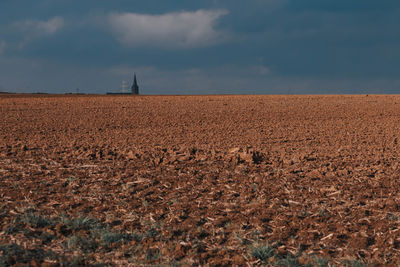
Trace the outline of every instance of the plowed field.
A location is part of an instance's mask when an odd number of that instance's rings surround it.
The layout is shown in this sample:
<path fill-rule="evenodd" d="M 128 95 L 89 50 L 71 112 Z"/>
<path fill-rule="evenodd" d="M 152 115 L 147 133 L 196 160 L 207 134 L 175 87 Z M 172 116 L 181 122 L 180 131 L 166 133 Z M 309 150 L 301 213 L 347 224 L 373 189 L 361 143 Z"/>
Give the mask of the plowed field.
<path fill-rule="evenodd" d="M 28 264 L 33 266 L 88 265 L 95 264 L 145 266 L 151 265 L 198 266 L 267 265 L 294 266 L 310 264 L 315 266 L 367 264 L 395 266 L 400 263 L 400 96 L 104 96 L 54 96 L 2 95 L 0 102 L 0 265 Z"/>

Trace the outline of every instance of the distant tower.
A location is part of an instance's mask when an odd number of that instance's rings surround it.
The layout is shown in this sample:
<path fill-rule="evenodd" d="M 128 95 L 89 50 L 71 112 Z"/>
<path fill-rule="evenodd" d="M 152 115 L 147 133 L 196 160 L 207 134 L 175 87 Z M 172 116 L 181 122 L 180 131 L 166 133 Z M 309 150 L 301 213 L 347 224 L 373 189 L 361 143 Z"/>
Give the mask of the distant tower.
<path fill-rule="evenodd" d="M 127 82 L 126 81 L 122 81 L 122 83 L 121 87 L 122 93 L 127 93 L 127 89 L 126 91 L 127 86 Z"/>
<path fill-rule="evenodd" d="M 131 88 L 131 93 L 137 95 L 139 94 L 139 87 L 137 83 L 136 73 L 134 73 L 134 79 L 133 84 Z"/>

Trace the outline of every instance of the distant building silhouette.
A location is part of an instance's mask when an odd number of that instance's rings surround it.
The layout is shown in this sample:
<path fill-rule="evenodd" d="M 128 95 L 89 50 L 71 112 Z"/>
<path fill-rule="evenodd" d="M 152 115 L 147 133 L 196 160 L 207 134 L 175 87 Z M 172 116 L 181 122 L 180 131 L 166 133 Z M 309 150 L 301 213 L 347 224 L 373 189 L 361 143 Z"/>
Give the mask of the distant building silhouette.
<path fill-rule="evenodd" d="M 135 95 L 139 94 L 139 87 L 137 83 L 136 73 L 134 73 L 134 77 L 133 84 L 131 88 L 131 93 L 133 94 L 137 94 Z"/>
<path fill-rule="evenodd" d="M 125 81 L 123 81 L 122 92 L 107 92 L 108 95 L 138 95 L 139 93 L 139 87 L 137 82 L 136 73 L 134 73 L 134 78 L 133 83 L 131 88 L 131 92 L 126 92 L 125 89 L 126 84 Z"/>

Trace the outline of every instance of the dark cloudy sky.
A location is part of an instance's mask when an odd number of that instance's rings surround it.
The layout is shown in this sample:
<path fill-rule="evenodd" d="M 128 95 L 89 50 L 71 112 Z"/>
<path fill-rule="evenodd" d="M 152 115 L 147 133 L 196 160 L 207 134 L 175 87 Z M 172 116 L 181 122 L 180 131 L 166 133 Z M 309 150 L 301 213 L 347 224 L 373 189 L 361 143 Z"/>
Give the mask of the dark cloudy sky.
<path fill-rule="evenodd" d="M 131 83 L 133 72 L 137 72 L 142 94 L 263 93 L 400 93 L 400 0 L 394 0 L 192 0 L 81 0 L 0 0 L 0 90 L 19 92 L 45 92 L 62 93 L 79 90 L 88 93 L 103 93 L 107 91 L 119 91 L 123 80 Z"/>

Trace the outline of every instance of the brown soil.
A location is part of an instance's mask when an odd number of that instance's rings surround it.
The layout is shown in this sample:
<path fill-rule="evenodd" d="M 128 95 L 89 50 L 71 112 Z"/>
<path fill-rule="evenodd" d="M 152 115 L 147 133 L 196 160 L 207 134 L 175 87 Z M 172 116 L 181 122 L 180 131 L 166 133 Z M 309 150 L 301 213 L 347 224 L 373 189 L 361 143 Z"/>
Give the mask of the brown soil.
<path fill-rule="evenodd" d="M 400 264 L 400 175 L 399 170 L 400 96 L 95 96 L 35 96 L 1 95 L 0 103 L 0 245 L 16 244 L 30 251 L 36 250 L 53 251 L 69 259 L 82 256 L 81 263 L 88 265 L 98 262 L 114 265 L 174 264 L 215 266 L 272 264 L 272 259 L 264 261 L 251 252 L 256 246 L 273 246 L 276 259 L 295 255 L 298 264 L 312 263 L 314 257 L 327 258 L 331 263 L 342 264 L 345 259 L 378 265 Z M 122 242 L 90 250 L 79 256 L 84 249 L 70 244 L 72 236 L 86 237 L 89 229 L 75 229 L 55 220 L 63 214 L 72 218 L 90 216 L 114 232 L 144 235 L 138 239 L 127 238 Z M 28 261 L 30 265 L 56 266 L 61 258 Z M 54 221 L 53 223 L 33 224 L 27 213 Z M 36 236 L 44 232 L 58 237 L 46 242 Z M 18 256 L 7 255 L 6 262 L 10 265 L 18 263 Z M 11 230 L 14 224 L 26 230 Z"/>

